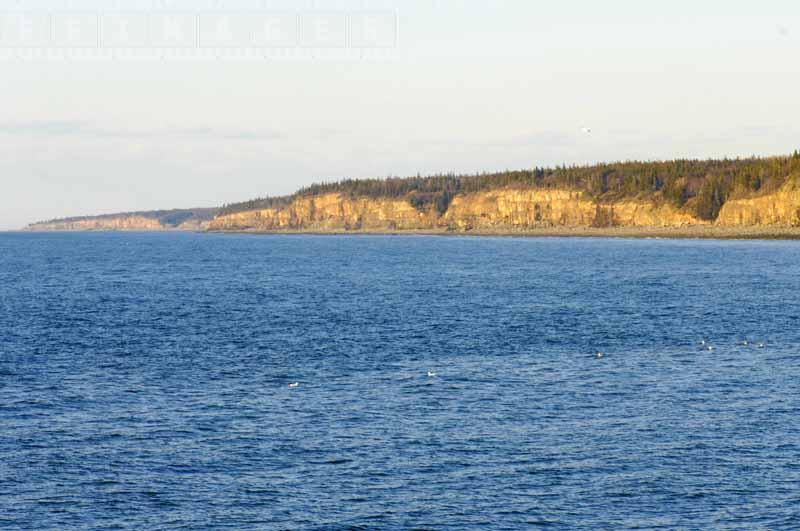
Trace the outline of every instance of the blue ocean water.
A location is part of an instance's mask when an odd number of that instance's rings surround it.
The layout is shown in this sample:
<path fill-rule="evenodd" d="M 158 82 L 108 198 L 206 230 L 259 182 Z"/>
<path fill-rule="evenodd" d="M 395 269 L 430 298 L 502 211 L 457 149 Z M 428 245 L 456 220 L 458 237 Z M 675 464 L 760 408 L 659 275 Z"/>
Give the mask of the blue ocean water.
<path fill-rule="evenodd" d="M 503 238 L 264 236 L 188 234 L 0 234 L 0 529 L 617 529 L 798 529 L 800 518 L 800 242 Z"/>

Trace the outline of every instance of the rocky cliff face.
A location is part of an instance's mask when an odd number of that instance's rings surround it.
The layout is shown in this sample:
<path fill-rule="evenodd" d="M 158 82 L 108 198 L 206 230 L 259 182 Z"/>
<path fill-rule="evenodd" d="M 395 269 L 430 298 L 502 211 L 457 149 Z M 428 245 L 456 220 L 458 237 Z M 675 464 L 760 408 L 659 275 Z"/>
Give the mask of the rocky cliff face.
<path fill-rule="evenodd" d="M 165 228 L 158 219 L 154 219 L 141 216 L 127 216 L 123 217 L 94 218 L 79 220 L 68 220 L 39 223 L 29 225 L 28 229 L 35 231 L 141 231 L 164 230 Z"/>
<path fill-rule="evenodd" d="M 299 198 L 286 207 L 243 212 L 216 217 L 210 224 L 210 230 L 279 230 L 283 229 L 331 231 L 352 230 L 397 230 L 430 229 L 436 227 L 438 216 L 432 212 L 421 212 L 404 199 L 387 199 L 349 198 L 336 194 L 327 194 L 313 197 Z"/>
<path fill-rule="evenodd" d="M 735 199 L 727 201 L 723 206 L 717 220 L 717 224 L 721 226 L 790 226 L 795 227 L 800 226 L 800 185 L 791 178 L 780 190 L 774 193 L 746 199 Z"/>
<path fill-rule="evenodd" d="M 356 230 L 429 230 L 446 228 L 456 230 L 521 230 L 542 227 L 579 227 L 602 226 L 659 227 L 699 225 L 705 222 L 670 205 L 631 200 L 611 203 L 600 203 L 584 198 L 580 192 L 565 190 L 522 190 L 504 189 L 456 196 L 443 216 L 434 210 L 420 211 L 404 199 L 388 199 L 350 198 L 335 194 L 298 198 L 286 207 L 241 212 L 217 217 L 210 223 L 209 230 L 260 230 L 269 231 L 285 229 L 331 231 Z"/>
<path fill-rule="evenodd" d="M 67 218 L 35 223 L 28 226 L 28 230 L 37 231 L 150 231 L 173 230 L 200 231 L 207 229 L 211 220 L 218 210 L 205 208 L 189 210 L 170 210 L 139 212 L 124 213 L 85 217 Z"/>
<path fill-rule="evenodd" d="M 455 198 L 443 218 L 445 226 L 464 230 L 477 229 L 485 230 L 510 228 L 563 227 L 615 226 L 636 227 L 650 226 L 657 227 L 702 224 L 703 221 L 670 205 L 631 200 L 609 203 L 600 203 L 584 198 L 580 192 L 564 190 L 499 190 L 472 194 Z"/>
<path fill-rule="evenodd" d="M 164 227 L 167 229 L 171 229 L 176 228 L 177 230 L 188 231 L 195 231 L 195 232 L 208 230 L 210 224 L 210 220 L 203 220 L 191 219 L 193 220 L 188 220 L 182 223 L 176 227 Z"/>
<path fill-rule="evenodd" d="M 171 217 L 161 218 L 144 215 L 120 215 L 60 220 L 30 225 L 29 230 L 96 231 L 105 230 L 132 231 L 174 230 L 263 231 L 295 230 L 329 232 L 357 230 L 371 231 L 436 230 L 510 232 L 559 227 L 575 228 L 592 227 L 670 228 L 712 225 L 723 227 L 800 226 L 800 186 L 796 180 L 790 180 L 777 192 L 749 198 L 729 200 L 724 204 L 716 222 L 705 221 L 684 209 L 679 209 L 669 203 L 629 199 L 612 202 L 598 202 L 577 191 L 553 189 L 501 189 L 456 196 L 442 215 L 433 208 L 421 210 L 412 205 L 407 198 L 355 198 L 334 193 L 297 198 L 285 207 L 247 211 L 218 216 L 211 221 L 195 216 L 176 221 Z"/>

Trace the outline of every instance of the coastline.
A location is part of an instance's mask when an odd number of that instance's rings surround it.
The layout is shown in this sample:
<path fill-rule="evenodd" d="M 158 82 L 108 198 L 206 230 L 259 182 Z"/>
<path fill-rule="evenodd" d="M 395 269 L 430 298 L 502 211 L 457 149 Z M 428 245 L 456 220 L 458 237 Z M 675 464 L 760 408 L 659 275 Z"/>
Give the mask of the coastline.
<path fill-rule="evenodd" d="M 313 230 L 297 229 L 275 230 L 221 230 L 199 231 L 211 234 L 285 235 L 312 235 L 327 236 L 362 235 L 407 236 L 481 237 L 562 238 L 566 237 L 583 238 L 665 239 L 754 240 L 800 240 L 800 227 L 751 226 L 744 227 L 689 226 L 691 227 L 613 227 L 603 228 L 581 227 L 555 227 L 536 229 L 506 230 L 508 229 L 457 231 L 444 229 L 436 230 Z"/>
<path fill-rule="evenodd" d="M 745 240 L 800 240 L 800 227 L 761 225 L 729 227 L 709 225 L 692 225 L 679 227 L 563 227 L 520 228 L 516 230 L 505 228 L 492 229 L 454 230 L 445 228 L 437 229 L 419 229 L 399 230 L 377 229 L 344 230 L 298 229 L 262 230 L 256 229 L 204 230 L 168 228 L 164 229 L 39 229 L 5 230 L 0 233 L 34 233 L 43 234 L 66 233 L 168 233 L 221 234 L 266 235 L 368 236 L 429 236 L 452 237 L 508 237 L 531 238 L 610 238 L 633 239 L 674 239 Z"/>

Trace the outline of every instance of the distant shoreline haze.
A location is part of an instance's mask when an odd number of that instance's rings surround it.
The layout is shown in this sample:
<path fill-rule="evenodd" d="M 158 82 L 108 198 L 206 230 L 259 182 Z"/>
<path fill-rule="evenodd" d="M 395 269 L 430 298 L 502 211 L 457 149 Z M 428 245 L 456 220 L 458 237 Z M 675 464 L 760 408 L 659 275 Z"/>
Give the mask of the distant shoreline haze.
<path fill-rule="evenodd" d="M 164 210 L 63 218 L 29 224 L 28 230 L 167 230 L 355 232 L 427 231 L 505 233 L 562 229 L 627 229 L 780 227 L 788 229 L 800 226 L 800 150 L 791 155 L 765 158 L 625 162 L 580 166 L 540 168 L 471 175 L 448 174 L 402 178 L 347 180 L 312 185 L 287 196 L 259 198 L 214 208 Z"/>

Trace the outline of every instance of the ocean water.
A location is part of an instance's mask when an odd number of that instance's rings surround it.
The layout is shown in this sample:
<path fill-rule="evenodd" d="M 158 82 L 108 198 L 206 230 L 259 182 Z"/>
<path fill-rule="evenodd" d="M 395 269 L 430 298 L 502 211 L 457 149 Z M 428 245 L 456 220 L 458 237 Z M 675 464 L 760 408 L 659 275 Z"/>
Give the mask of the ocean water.
<path fill-rule="evenodd" d="M 164 234 L 0 234 L 0 528 L 7 529 L 619 529 L 800 529 L 800 242 L 242 235 Z"/>

